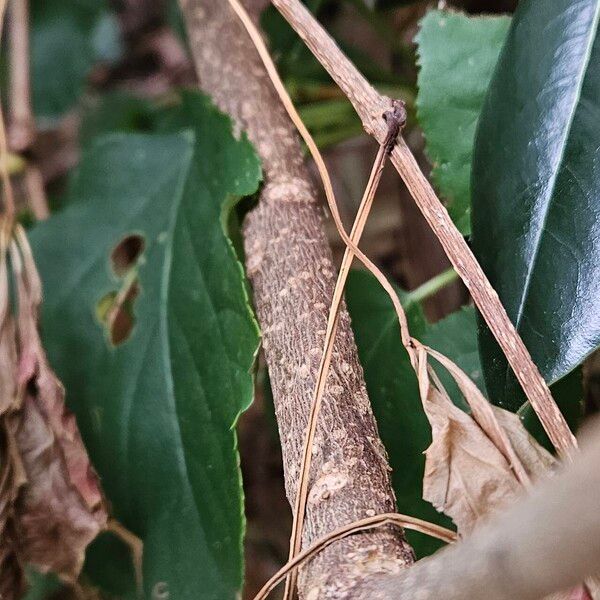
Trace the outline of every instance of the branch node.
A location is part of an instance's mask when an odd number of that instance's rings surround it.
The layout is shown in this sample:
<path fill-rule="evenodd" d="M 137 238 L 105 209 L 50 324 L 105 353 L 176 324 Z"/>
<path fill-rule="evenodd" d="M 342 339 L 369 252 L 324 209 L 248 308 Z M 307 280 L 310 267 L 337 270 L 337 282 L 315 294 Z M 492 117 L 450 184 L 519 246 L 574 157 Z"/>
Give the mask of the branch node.
<path fill-rule="evenodd" d="M 405 105 L 403 101 L 398 99 L 392 99 L 392 107 L 382 115 L 388 126 L 388 132 L 384 141 L 384 145 L 387 155 L 390 154 L 402 129 L 406 123 L 407 115 Z"/>

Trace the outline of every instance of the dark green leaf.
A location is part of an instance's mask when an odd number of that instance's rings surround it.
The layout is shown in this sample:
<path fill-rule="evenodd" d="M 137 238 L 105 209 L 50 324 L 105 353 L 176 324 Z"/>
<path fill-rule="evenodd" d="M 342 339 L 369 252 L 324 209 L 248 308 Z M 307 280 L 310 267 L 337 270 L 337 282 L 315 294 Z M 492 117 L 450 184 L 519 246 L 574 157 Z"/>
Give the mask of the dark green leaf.
<path fill-rule="evenodd" d="M 466 235 L 470 234 L 470 214 L 471 210 L 470 185 L 472 154 L 476 126 L 494 68 L 511 21 L 509 17 L 470 17 L 460 13 L 432 10 L 422 19 L 417 37 L 419 72 L 418 79 L 417 116 L 425 135 L 427 153 L 433 165 L 432 175 L 437 188 L 447 201 L 450 215 L 461 232 Z"/>
<path fill-rule="evenodd" d="M 580 364 L 600 343 L 600 201 L 600 38 L 597 34 L 600 6 L 598 0 L 547 0 L 541 3 L 534 0 L 523 0 L 517 9 L 482 112 L 475 147 L 473 165 L 473 247 L 478 258 L 547 382 L 555 382 Z M 487 387 L 495 403 L 517 410 L 523 400 L 522 393 L 499 348 L 486 329 L 481 330 L 481 348 Z"/>
<path fill-rule="evenodd" d="M 114 16 L 108 9 L 108 3 L 104 0 L 33 0 L 31 7 L 31 51 L 33 108 L 37 117 L 43 120 L 52 120 L 59 117 L 76 103 L 84 90 L 86 79 L 95 61 L 112 61 L 119 57 L 121 50 L 118 25 Z"/>
<path fill-rule="evenodd" d="M 252 369 L 259 336 L 248 302 L 241 269 L 222 227 L 235 199 L 255 192 L 261 174 L 258 160 L 247 140 L 235 141 L 229 121 L 200 96 L 188 95 L 180 111 L 194 127 L 194 132 L 165 135 L 110 135 L 88 149 L 72 187 L 70 207 L 33 231 L 34 252 L 43 278 L 45 295 L 43 319 L 46 345 L 50 359 L 63 381 L 85 441 L 117 518 L 144 541 L 144 585 L 147 598 L 158 585 L 176 599 L 233 599 L 239 597 L 242 577 L 243 504 L 234 425 L 239 414 L 251 403 L 253 391 Z M 137 284 L 138 294 L 127 295 L 122 314 L 125 325 L 134 322 L 128 338 L 115 346 L 107 330 L 106 315 L 116 292 Z M 121 561 L 120 554 L 108 553 L 105 560 Z M 110 255 L 124 239 L 118 259 Z M 114 585 L 110 573 L 106 585 Z"/>

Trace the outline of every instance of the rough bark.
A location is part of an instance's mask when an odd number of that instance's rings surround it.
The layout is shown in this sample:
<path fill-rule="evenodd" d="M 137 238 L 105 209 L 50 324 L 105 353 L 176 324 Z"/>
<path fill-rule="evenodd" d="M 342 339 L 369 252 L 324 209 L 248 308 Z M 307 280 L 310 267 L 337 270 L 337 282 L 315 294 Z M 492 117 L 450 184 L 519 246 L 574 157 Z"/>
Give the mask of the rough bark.
<path fill-rule="evenodd" d="M 321 211 L 304 163 L 302 150 L 292 126 L 272 88 L 254 47 L 225 0 L 181 0 L 201 87 L 211 95 L 219 107 L 233 117 L 239 128 L 245 130 L 262 158 L 265 180 L 257 207 L 247 216 L 243 227 L 247 273 L 253 287 L 255 305 L 263 336 L 263 346 L 270 374 L 283 453 L 287 496 L 293 506 L 308 414 L 324 340 L 328 312 L 335 282 L 335 270 L 323 227 Z M 304 546 L 344 523 L 395 509 L 386 454 L 379 437 L 367 394 L 346 307 L 341 310 L 340 323 L 314 447 L 310 489 L 303 540 Z M 318 556 L 302 572 L 299 584 L 301 597 L 308 600 L 351 598 L 357 585 L 370 573 L 395 572 L 413 561 L 413 553 L 397 529 L 358 534 L 333 545 Z M 261 0 L 248 1 L 246 5 L 255 11 L 266 3 Z"/>

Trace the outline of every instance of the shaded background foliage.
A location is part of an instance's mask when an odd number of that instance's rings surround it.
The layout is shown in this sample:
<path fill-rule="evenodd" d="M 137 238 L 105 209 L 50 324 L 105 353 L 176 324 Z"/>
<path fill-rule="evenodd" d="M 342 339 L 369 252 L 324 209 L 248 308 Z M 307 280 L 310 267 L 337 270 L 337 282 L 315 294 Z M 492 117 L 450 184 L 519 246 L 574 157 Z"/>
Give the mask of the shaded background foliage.
<path fill-rule="evenodd" d="M 79 266 L 61 255 L 60 230 L 67 221 L 76 238 L 87 228 L 93 237 L 97 218 L 87 201 L 100 198 L 105 208 L 113 200 L 119 215 L 131 201 L 126 178 L 135 165 L 127 161 L 140 151 L 139 198 L 147 198 L 150 213 L 164 210 L 174 199 L 167 194 L 153 194 L 152 176 L 164 169 L 189 171 L 180 186 L 203 188 L 211 170 L 226 167 L 233 175 L 246 164 L 230 152 L 236 143 L 225 121 L 198 95 L 182 95 L 181 89 L 197 85 L 176 1 L 124 0 L 116 2 L 32 0 L 32 85 L 37 134 L 27 156 L 43 177 L 52 209 L 63 212 L 32 232 L 46 289 L 45 335 L 51 359 L 67 385 L 67 397 L 102 475 L 106 469 L 107 492 L 118 517 L 140 537 L 152 536 L 148 524 L 167 507 L 182 510 L 180 483 L 173 483 L 173 496 L 137 512 L 130 505 L 159 472 L 152 463 L 134 491 L 117 481 L 133 465 L 123 450 L 115 462 L 93 415 L 100 403 L 71 366 L 80 349 L 105 354 L 101 315 L 89 312 L 96 304 L 120 284 L 108 271 L 108 251 L 123 235 L 140 230 L 140 220 L 125 230 L 118 221 L 97 230 L 102 254 L 89 260 L 98 278 L 89 281 L 93 302 L 83 281 L 78 296 L 57 302 L 64 277 Z M 433 166 L 432 178 L 463 235 L 471 232 L 470 212 L 500 210 L 504 204 L 489 193 L 498 183 L 484 177 L 488 163 L 502 164 L 485 142 L 496 135 L 484 129 L 503 126 L 491 118 L 482 126 L 476 147 L 475 188 L 471 184 L 471 164 L 480 110 L 502 114 L 502 86 L 489 96 L 488 87 L 509 77 L 518 46 L 501 51 L 507 35 L 514 41 L 510 16 L 476 18 L 432 10 L 432 3 L 395 0 L 305 0 L 361 71 L 382 91 L 405 100 L 410 115 L 405 137 L 425 170 Z M 258 359 L 254 402 L 238 423 L 246 523 L 241 516 L 242 500 L 233 432 L 239 412 L 250 404 L 250 367 L 256 347 L 250 310 L 243 317 L 248 328 L 243 350 L 227 348 L 224 354 L 239 352 L 239 390 L 231 392 L 231 409 L 219 424 L 217 447 L 227 448 L 227 496 L 236 498 L 226 510 L 233 529 L 188 550 L 216 563 L 212 567 L 225 578 L 222 588 L 208 586 L 149 558 L 144 566 L 150 598 L 154 583 L 170 578 L 173 598 L 234 598 L 242 583 L 240 536 L 245 526 L 245 596 L 250 598 L 286 558 L 291 515 L 283 490 L 282 466 L 265 365 Z M 512 386 L 510 403 L 493 373 L 498 367 L 494 349 L 479 351 L 477 317 L 461 284 L 453 280 L 426 294 L 418 287 L 448 268 L 449 262 L 395 173 L 386 172 L 361 246 L 396 281 L 406 305 L 414 335 L 453 358 L 494 400 L 520 409 L 532 431 L 543 438 L 534 417 Z M 371 400 L 391 462 L 399 511 L 449 525 L 421 498 L 422 452 L 431 440 L 413 374 L 399 340 L 391 305 L 368 274 L 355 272 L 349 282 L 347 296 Z M 269 8 L 261 20 L 283 77 L 306 123 L 324 149 L 347 225 L 359 202 L 375 150 L 346 99 L 276 11 Z M 245 285 L 226 237 L 239 253 L 239 222 L 248 203 L 235 207 L 226 194 L 241 196 L 253 193 L 259 181 L 256 164 L 245 186 L 215 193 L 219 207 L 209 215 L 192 213 L 198 258 L 176 275 L 183 282 L 207 258 L 209 229 L 220 239 L 233 282 L 222 296 L 234 293 L 243 306 Z M 134 597 L 134 572 L 126 548 L 109 533 L 97 540 L 89 552 L 82 584 L 91 597 Z M 148 315 L 144 295 L 154 283 L 145 279 L 156 264 L 148 253 L 138 265 L 142 295 L 121 315 L 132 339 L 118 351 L 127 354 L 124 381 L 143 350 L 137 336 Z M 578 423 L 583 411 L 581 362 L 588 352 L 572 359 L 567 369 L 546 371 L 555 385 L 552 391 L 572 424 Z M 516 2 L 467 0 L 445 4 L 472 14 L 513 12 Z M 595 412 L 600 378 L 596 358 L 590 357 L 585 370 L 585 413 Z M 192 406 L 190 414 L 165 417 L 172 427 L 189 427 L 181 439 L 204 435 L 201 417 Z M 30 598 L 68 597 L 72 592 L 33 574 Z M 191 494 L 203 519 L 210 513 L 210 501 L 196 494 L 211 479 L 201 470 L 212 462 L 199 463 Z M 419 557 L 431 553 L 438 545 L 420 535 L 410 536 Z M 170 149 L 177 158 L 189 151 L 189 166 L 160 158 Z M 495 247 L 474 244 L 481 257 L 504 249 L 502 238 Z M 69 317 L 72 331 L 52 326 L 58 312 Z M 119 363 L 109 351 L 107 375 L 113 378 Z M 110 188 L 106 173 L 123 178 L 122 189 Z M 330 239 L 338 258 L 344 249 L 331 227 Z M 197 383 L 183 377 L 188 393 L 202 396 Z M 116 443 L 129 447 L 128 434 L 112 430 Z M 23 185 L 22 219 L 32 220 Z M 148 225 L 157 241 L 165 225 L 157 221 Z M 203 397 L 202 408 L 209 412 L 219 401 Z M 106 391 L 119 405 L 122 386 Z M 81 341 L 80 313 L 91 338 Z M 202 364 L 203 348 L 195 348 L 189 356 Z M 562 11 L 565 4 L 554 0 L 544 10 Z M 189 452 L 196 458 L 205 451 L 191 442 Z M 524 0 L 519 10 L 525 14 L 535 3 Z M 504 170 L 496 166 L 488 175 L 501 178 Z M 457 404 L 461 402 L 452 385 L 444 380 Z M 217 309 L 217 330 L 226 321 Z M 241 325 L 230 321 L 229 337 Z M 184 344 L 175 326 L 169 334 Z M 476 241 L 481 222 L 472 222 Z M 185 358 L 170 356 L 171 366 Z M 198 305 L 198 312 L 208 314 L 209 308 Z M 198 540 L 208 534 L 200 525 Z M 562 332 L 543 332 L 554 339 Z M 504 62 L 495 73 L 498 55 Z M 529 347 L 536 357 L 536 339 Z M 86 258 L 85 242 L 79 252 Z"/>

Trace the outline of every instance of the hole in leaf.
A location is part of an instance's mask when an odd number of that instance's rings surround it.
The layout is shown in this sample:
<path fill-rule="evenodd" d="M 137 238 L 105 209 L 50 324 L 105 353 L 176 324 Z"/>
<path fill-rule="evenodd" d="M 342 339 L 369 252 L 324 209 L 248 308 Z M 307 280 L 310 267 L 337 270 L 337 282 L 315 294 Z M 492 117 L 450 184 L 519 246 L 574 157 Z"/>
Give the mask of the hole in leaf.
<path fill-rule="evenodd" d="M 139 285 L 136 279 L 119 292 L 110 292 L 98 301 L 96 308 L 96 315 L 99 321 L 103 324 L 111 343 L 116 346 L 126 341 L 131 335 L 135 324 L 134 305 L 135 300 L 139 294 Z"/>
<path fill-rule="evenodd" d="M 129 270 L 136 264 L 144 250 L 145 244 L 143 236 L 136 234 L 130 234 L 122 239 L 114 248 L 111 254 L 111 261 L 113 270 L 118 277 L 122 277 L 126 275 Z"/>
<path fill-rule="evenodd" d="M 97 319 L 102 325 L 111 344 L 115 346 L 124 343 L 131 335 L 135 325 L 134 304 L 136 299 L 139 294 L 140 288 L 138 281 L 138 265 L 145 248 L 145 241 L 142 235 L 136 234 L 131 234 L 124 237 L 113 249 L 110 256 L 113 271 L 121 280 L 120 290 L 109 292 L 97 302 L 95 309 Z"/>

